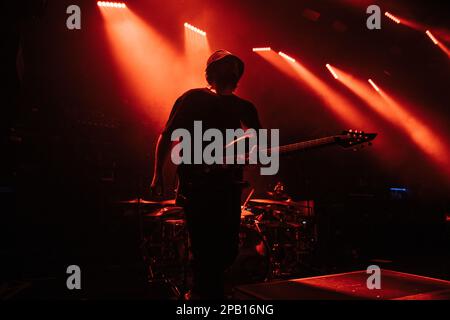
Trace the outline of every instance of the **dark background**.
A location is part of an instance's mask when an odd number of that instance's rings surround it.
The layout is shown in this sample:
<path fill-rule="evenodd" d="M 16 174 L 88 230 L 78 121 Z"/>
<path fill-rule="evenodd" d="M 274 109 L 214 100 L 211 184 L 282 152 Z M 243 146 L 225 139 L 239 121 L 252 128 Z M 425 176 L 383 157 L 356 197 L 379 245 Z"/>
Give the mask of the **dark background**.
<path fill-rule="evenodd" d="M 117 265 L 121 276 L 138 283 L 141 276 L 136 217 L 113 203 L 118 200 L 148 195 L 155 142 L 162 127 L 136 108 L 124 89 L 106 38 L 101 15 L 94 1 L 75 1 L 29 1 L 3 2 L 2 96 L 1 117 L 2 143 L 1 176 L 2 276 L 9 281 L 16 279 L 45 279 L 51 276 L 64 278 L 67 265 L 76 264 L 89 269 L 89 273 L 104 290 L 105 266 Z M 434 27 L 449 29 L 449 6 L 443 2 L 417 1 L 135 1 L 126 2 L 134 12 L 154 27 L 176 47 L 183 51 L 182 22 L 187 21 L 206 28 L 212 49 L 226 48 L 241 57 L 246 63 L 246 73 L 238 90 L 239 94 L 255 103 L 265 128 L 280 128 L 282 144 L 333 134 L 345 128 L 307 87 L 298 85 L 253 53 L 250 48 L 269 45 L 298 57 L 314 73 L 374 116 L 364 104 L 332 80 L 324 67 L 325 63 L 336 64 L 362 77 L 369 74 L 403 97 L 421 107 L 436 128 L 442 128 L 445 141 L 449 139 L 449 59 L 420 32 L 396 25 L 384 18 L 381 30 L 371 31 L 365 27 L 367 5 L 378 4 L 381 8 Z M 294 199 L 315 199 L 319 228 L 319 243 L 313 262 L 316 274 L 358 268 L 375 258 L 394 261 L 388 267 L 445 278 L 450 278 L 448 257 L 449 233 L 444 215 L 449 214 L 449 179 L 394 126 L 384 125 L 379 131 L 397 147 L 398 158 L 384 153 L 377 146 L 357 152 L 333 148 L 316 150 L 282 159 L 277 177 L 259 177 L 251 169 L 247 177 L 261 198 L 278 181 L 283 181 Z M 82 30 L 69 31 L 65 25 L 67 5 L 78 4 L 82 11 Z M 319 20 L 313 22 L 302 14 L 307 8 L 321 13 Z M 389 187 L 405 187 L 408 191 L 399 195 L 391 193 Z M 167 197 L 173 196 L 173 184 L 167 183 Z M 346 26 L 341 32 L 332 26 L 337 21 Z M 161 118 L 167 118 L 171 105 L 161 112 Z M 174 170 L 170 170 L 168 181 L 172 183 Z"/>

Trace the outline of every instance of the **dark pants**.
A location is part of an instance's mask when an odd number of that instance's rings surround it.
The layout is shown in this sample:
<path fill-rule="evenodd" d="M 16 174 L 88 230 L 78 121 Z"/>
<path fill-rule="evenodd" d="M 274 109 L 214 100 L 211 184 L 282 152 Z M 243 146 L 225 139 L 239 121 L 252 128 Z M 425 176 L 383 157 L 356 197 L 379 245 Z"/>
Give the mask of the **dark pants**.
<path fill-rule="evenodd" d="M 192 293 L 206 299 L 220 299 L 224 297 L 224 270 L 231 266 L 237 255 L 239 242 L 240 215 L 241 211 L 240 205 L 242 186 L 230 185 L 210 184 L 199 187 L 190 188 L 183 193 L 184 198 L 183 202 L 191 244 L 191 249 L 193 257 L 193 286 Z"/>

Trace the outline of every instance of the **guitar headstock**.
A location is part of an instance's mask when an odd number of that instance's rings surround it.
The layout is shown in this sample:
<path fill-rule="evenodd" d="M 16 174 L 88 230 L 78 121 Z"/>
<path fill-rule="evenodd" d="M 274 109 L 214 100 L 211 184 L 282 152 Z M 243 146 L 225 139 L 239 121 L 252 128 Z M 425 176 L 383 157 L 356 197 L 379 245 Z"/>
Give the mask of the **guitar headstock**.
<path fill-rule="evenodd" d="M 362 147 L 366 144 L 370 146 L 372 141 L 376 138 L 377 134 L 375 133 L 366 133 L 363 131 L 354 130 L 350 129 L 350 130 L 343 131 L 342 134 L 336 137 L 336 143 L 345 148 L 354 147 L 359 146 L 357 147 Z"/>

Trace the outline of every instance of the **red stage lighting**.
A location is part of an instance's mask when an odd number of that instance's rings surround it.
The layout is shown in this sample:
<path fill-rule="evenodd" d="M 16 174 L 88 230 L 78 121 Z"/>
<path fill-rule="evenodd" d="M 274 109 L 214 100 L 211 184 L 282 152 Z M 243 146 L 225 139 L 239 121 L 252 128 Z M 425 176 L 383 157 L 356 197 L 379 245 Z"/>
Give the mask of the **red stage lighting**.
<path fill-rule="evenodd" d="M 294 59 L 280 52 L 278 54 L 273 51 L 268 52 L 256 52 L 282 72 L 299 82 L 299 84 L 308 86 L 331 111 L 336 114 L 339 119 L 347 124 L 345 125 L 368 128 L 365 130 L 371 130 L 374 128 L 372 123 L 366 120 L 365 116 L 358 109 L 354 104 L 338 92 L 337 92 L 324 81 L 317 76 L 306 67 L 299 62 L 292 63 Z"/>
<path fill-rule="evenodd" d="M 183 52 L 173 46 L 169 40 L 162 35 L 146 21 L 131 11 L 128 7 L 117 10 L 113 8 L 99 6 L 103 18 L 106 34 L 114 60 L 116 61 L 121 82 L 121 93 L 129 102 L 130 106 L 145 112 L 155 126 L 163 126 L 171 106 L 180 93 L 191 87 L 190 79 L 182 78 L 178 75 L 188 73 L 187 65 Z"/>
<path fill-rule="evenodd" d="M 378 92 L 380 92 L 380 90 L 377 85 L 372 81 L 374 80 L 369 79 L 368 81 L 374 89 Z"/>
<path fill-rule="evenodd" d="M 295 63 L 296 60 L 288 55 L 280 51 L 281 52 L 278 52 L 279 55 L 289 61 L 293 63 Z"/>
<path fill-rule="evenodd" d="M 444 44 L 437 40 L 437 38 L 428 30 L 426 30 L 426 34 L 432 41 L 435 45 L 437 45 L 450 59 L 450 51 Z"/>
<path fill-rule="evenodd" d="M 184 27 L 199 34 L 203 36 L 206 36 L 206 32 L 186 22 L 184 23 Z"/>
<path fill-rule="evenodd" d="M 259 48 L 253 48 L 252 51 L 255 52 L 271 51 L 271 48 L 269 47 L 261 47 Z"/>
<path fill-rule="evenodd" d="M 338 75 L 337 74 L 330 64 L 326 64 L 326 68 L 328 69 L 335 79 L 338 79 Z"/>
<path fill-rule="evenodd" d="M 366 83 L 335 67 L 339 73 L 341 82 L 362 99 L 375 111 L 388 121 L 402 130 L 420 150 L 426 154 L 434 162 L 447 174 L 450 175 L 450 160 L 447 153 L 448 147 L 444 139 L 437 129 L 425 121 L 417 108 L 404 102 L 401 102 L 394 98 L 383 89 L 379 87 L 370 79 L 368 81 L 374 90 L 371 89 Z"/>
<path fill-rule="evenodd" d="M 114 2 L 98 1 L 97 4 L 99 7 L 114 8 L 126 8 L 126 4 L 121 2 Z"/>
<path fill-rule="evenodd" d="M 193 87 L 200 87 L 205 85 L 204 68 L 205 61 L 207 60 L 211 53 L 211 52 L 206 33 L 188 23 L 184 23 L 185 48 L 186 68 L 185 77 L 186 83 Z"/>
<path fill-rule="evenodd" d="M 429 30 L 426 30 L 426 33 L 428 37 L 432 40 L 434 44 L 438 45 L 439 43 L 438 41 L 434 36 Z"/>
<path fill-rule="evenodd" d="M 395 16 L 388 12 L 385 12 L 385 16 L 387 17 L 398 24 L 402 24 L 403 25 L 411 28 L 420 32 L 426 32 L 427 30 L 427 35 L 428 35 L 430 27 L 422 23 L 408 19 L 404 17 Z M 436 35 L 436 33 L 441 37 L 444 39 L 450 39 L 450 33 L 445 28 L 441 29 L 437 29 L 433 28 L 435 33 Z M 436 43 L 437 39 L 433 36 L 429 35 L 432 40 Z"/>
<path fill-rule="evenodd" d="M 399 24 L 401 23 L 401 20 L 390 13 L 389 12 L 385 12 L 385 16 L 387 17 L 396 23 Z"/>
<path fill-rule="evenodd" d="M 306 86 L 310 92 L 314 93 L 319 100 L 332 114 L 336 116 L 336 121 L 344 123 L 346 127 L 350 127 L 363 128 L 368 131 L 380 131 L 380 125 L 377 119 L 374 119 L 361 110 L 361 108 L 343 94 L 335 89 L 325 81 L 316 75 L 300 62 L 291 63 L 289 60 L 283 58 L 273 50 L 268 52 L 255 52 L 279 70 L 296 81 L 302 87 Z M 383 152 L 382 157 L 384 162 L 384 152 L 391 155 L 396 154 L 394 146 L 390 144 L 388 139 L 384 139 L 382 136 L 377 139 L 376 148 Z M 379 96 L 375 98 L 381 100 Z M 342 75 L 337 73 L 339 77 Z M 334 67 L 330 65 L 334 70 Z"/>

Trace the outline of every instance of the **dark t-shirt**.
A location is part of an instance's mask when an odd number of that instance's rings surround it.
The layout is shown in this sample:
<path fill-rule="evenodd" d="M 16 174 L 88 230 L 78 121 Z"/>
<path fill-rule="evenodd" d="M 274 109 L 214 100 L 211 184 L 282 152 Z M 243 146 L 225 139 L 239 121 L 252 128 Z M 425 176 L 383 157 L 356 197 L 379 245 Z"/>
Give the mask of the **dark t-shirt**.
<path fill-rule="evenodd" d="M 193 89 L 188 91 L 178 98 L 173 107 L 163 133 L 167 134 L 171 134 L 173 130 L 180 128 L 184 128 L 192 131 L 194 121 L 202 121 L 203 131 L 211 128 L 215 128 L 220 130 L 241 128 L 243 124 L 247 128 L 260 129 L 260 124 L 256 108 L 252 103 L 235 95 L 218 95 L 204 87 L 199 89 Z"/>
<path fill-rule="evenodd" d="M 171 135 L 173 131 L 179 128 L 187 129 L 193 138 L 194 121 L 202 121 L 202 131 L 212 128 L 219 129 L 225 137 L 225 129 L 249 128 L 258 129 L 261 127 L 256 108 L 252 103 L 235 95 L 218 95 L 206 88 L 191 89 L 177 99 L 174 105 L 166 125 L 163 131 L 163 134 Z M 186 171 L 191 167 L 196 165 L 180 165 L 178 171 L 179 175 Z"/>

